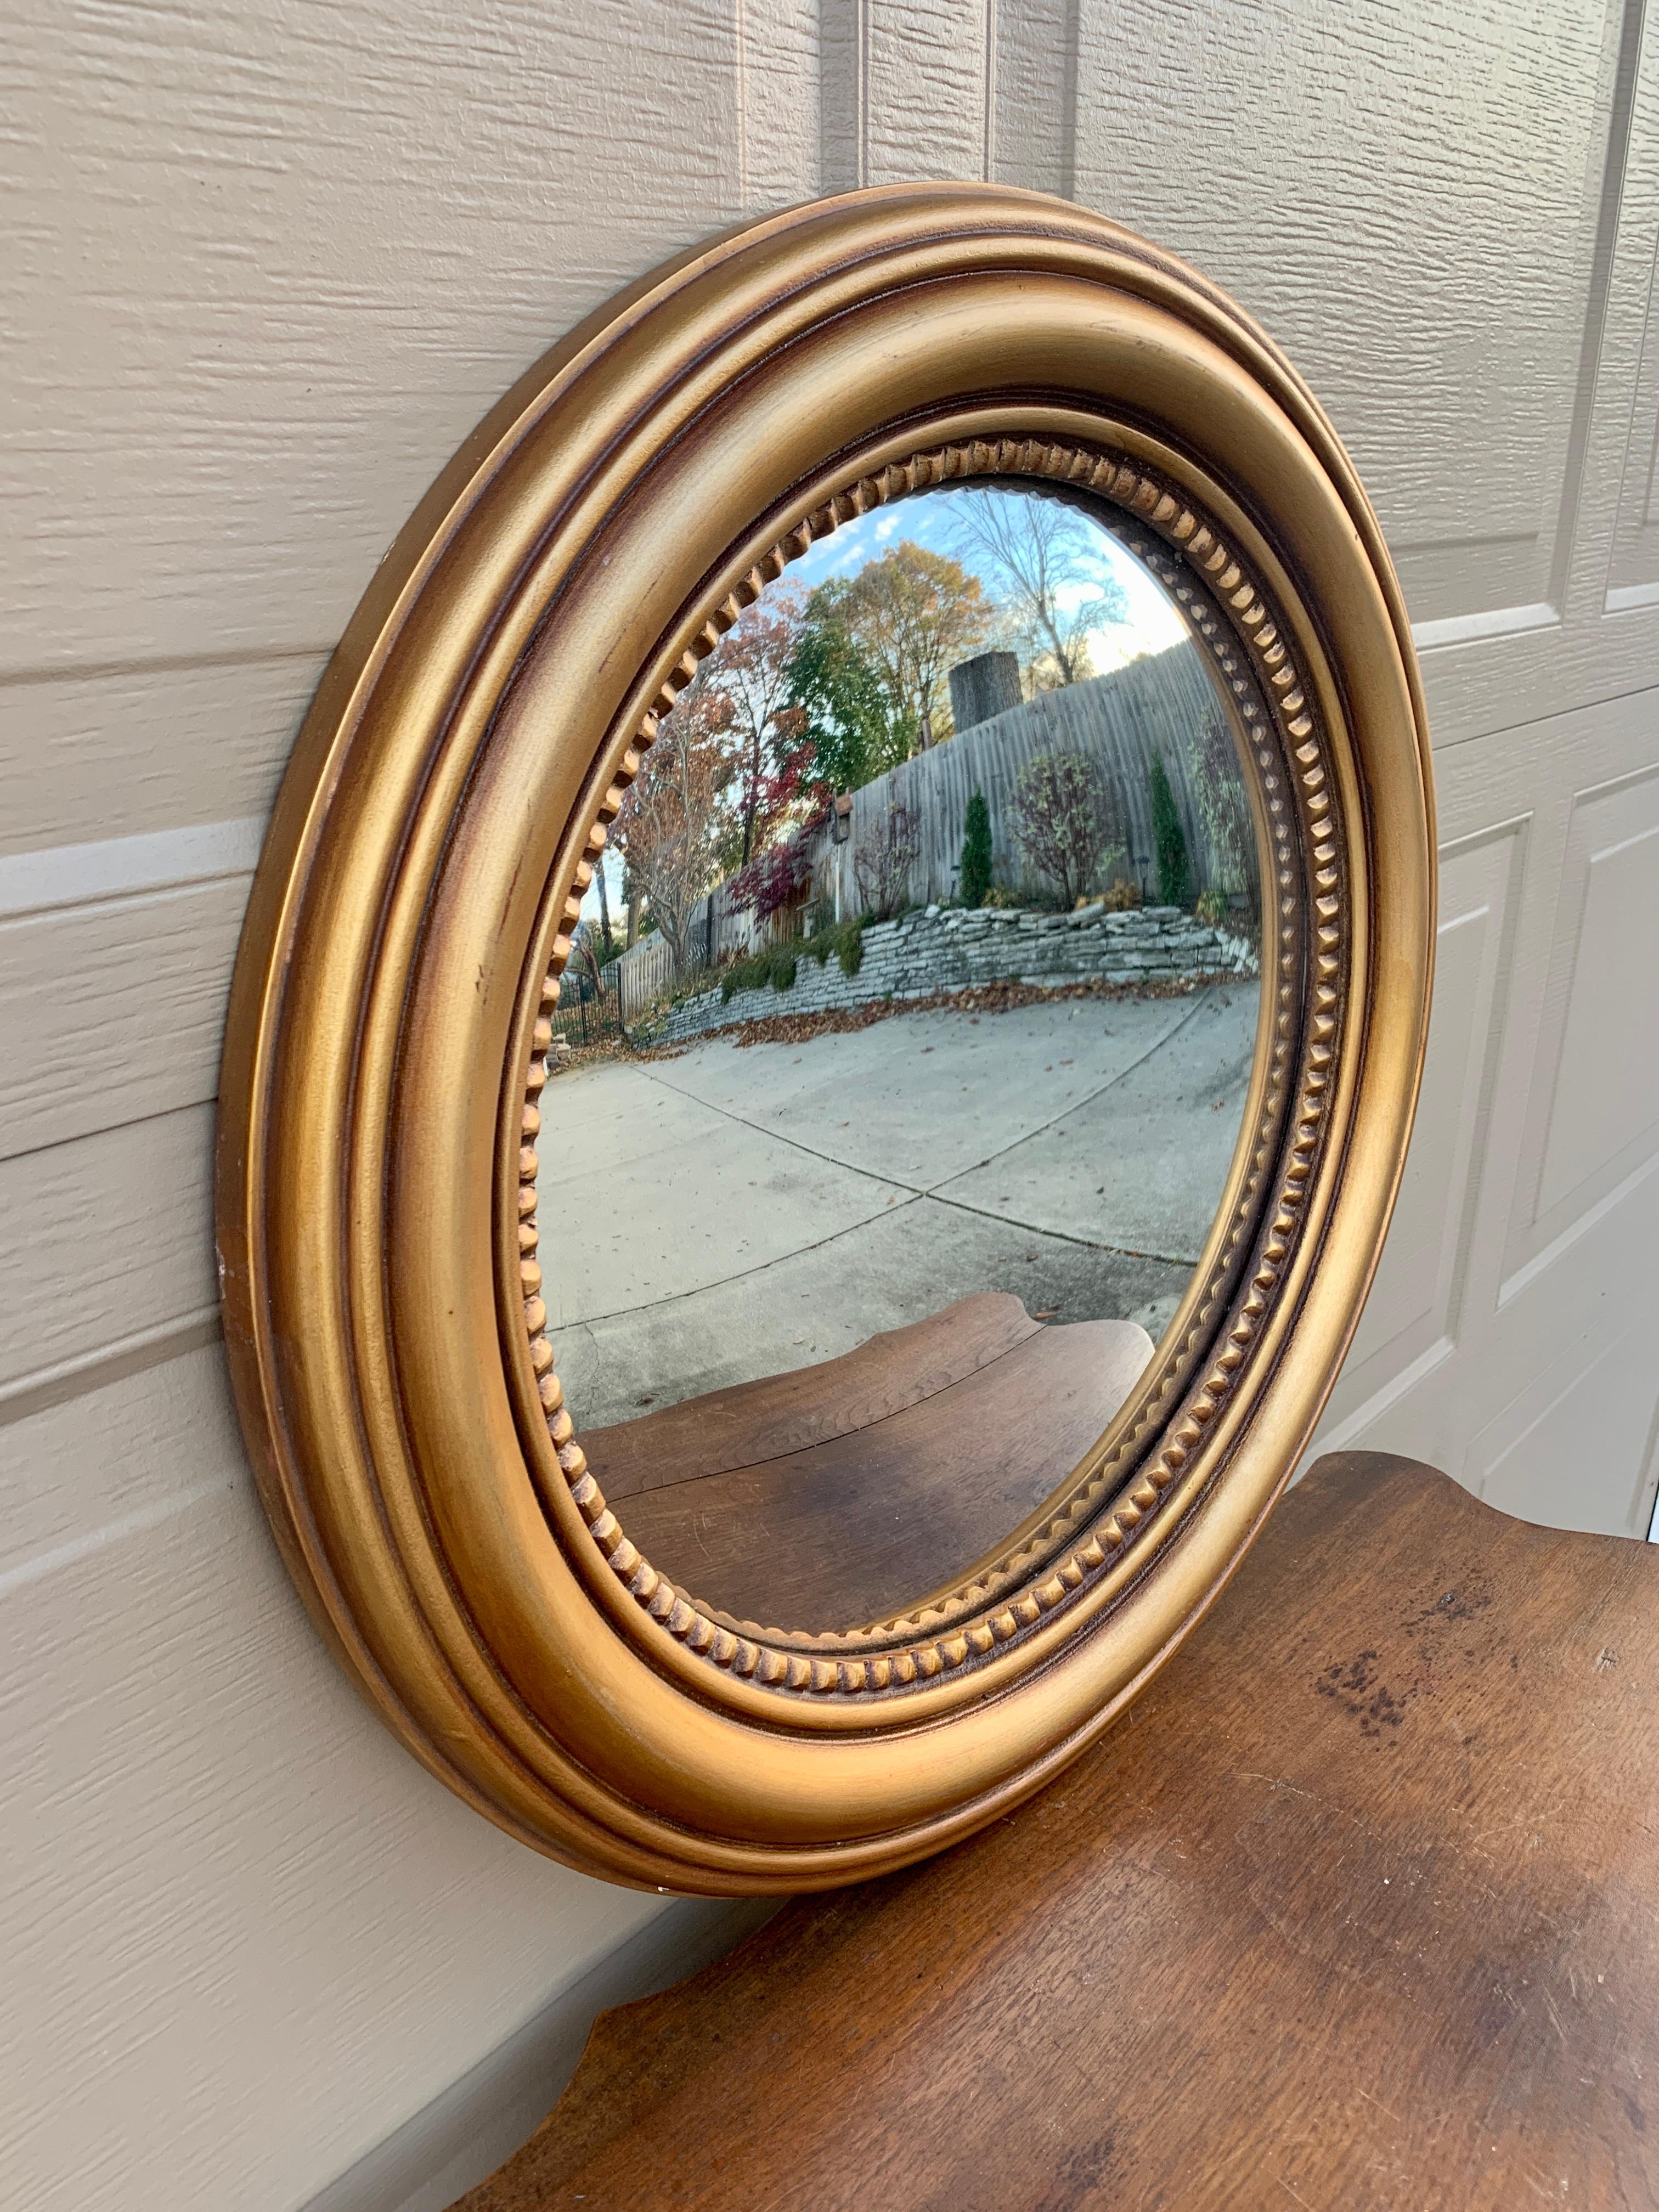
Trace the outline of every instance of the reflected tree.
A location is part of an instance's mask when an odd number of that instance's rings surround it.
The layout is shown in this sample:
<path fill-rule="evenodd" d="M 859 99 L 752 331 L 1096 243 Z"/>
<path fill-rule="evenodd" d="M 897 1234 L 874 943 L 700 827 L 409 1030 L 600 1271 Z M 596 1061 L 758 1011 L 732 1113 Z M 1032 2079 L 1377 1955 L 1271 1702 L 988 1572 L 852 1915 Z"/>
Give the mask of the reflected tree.
<path fill-rule="evenodd" d="M 893 706 L 907 754 L 921 740 L 926 728 L 937 738 L 951 731 L 947 678 L 949 669 L 982 647 L 993 632 L 998 612 L 980 580 L 953 558 L 907 539 L 849 579 L 838 579 L 819 589 L 866 661 L 875 669 Z"/>
<path fill-rule="evenodd" d="M 1026 763 L 1017 775 L 1008 811 L 1014 838 L 1030 863 L 1056 887 L 1068 908 L 1095 887 L 1100 872 L 1124 853 L 1115 797 L 1095 763 L 1078 752 L 1065 750 L 1040 754 Z"/>
<path fill-rule="evenodd" d="M 992 885 L 994 854 L 992 830 L 988 803 L 983 790 L 975 789 L 969 799 L 965 812 L 964 834 L 958 874 L 958 891 L 963 906 L 971 909 L 982 906 Z"/>
<path fill-rule="evenodd" d="M 1249 888 L 1249 854 L 1255 837 L 1247 791 L 1231 736 L 1218 717 L 1206 720 L 1196 738 L 1193 763 L 1195 795 L 1213 869 L 1212 890 L 1231 896 L 1248 894 Z"/>
<path fill-rule="evenodd" d="M 872 660 L 861 649 L 839 607 L 838 588 L 833 584 L 819 587 L 809 598 L 789 671 L 789 706 L 799 717 L 800 733 L 812 744 L 814 774 L 832 791 L 856 790 L 902 760 L 909 750 L 898 708 Z"/>
<path fill-rule="evenodd" d="M 599 911 L 599 920 L 602 945 L 602 957 L 607 961 L 611 956 L 614 947 L 605 860 L 602 854 L 595 866 L 595 878 Z"/>
<path fill-rule="evenodd" d="M 954 514 L 958 544 L 988 573 L 985 579 L 1001 600 L 1007 622 L 1018 641 L 1031 690 L 1060 689 L 1095 673 L 1089 647 L 1090 633 L 1126 623 L 1130 611 L 1126 590 L 1102 563 L 1102 530 L 1079 509 L 1059 500 L 985 489 L 961 495 Z"/>
<path fill-rule="evenodd" d="M 860 844 L 854 860 L 854 884 L 864 912 L 878 921 L 890 919 L 908 903 L 911 871 L 921 850 L 917 826 L 909 811 L 901 804 L 891 803 L 884 819 Z"/>
<path fill-rule="evenodd" d="M 678 971 L 684 969 L 692 910 L 715 878 L 726 813 L 722 799 L 732 785 L 737 766 L 732 702 L 720 687 L 708 680 L 706 667 L 666 715 L 617 816 L 611 836 L 623 854 L 630 887 L 643 896 Z"/>
<path fill-rule="evenodd" d="M 736 767 L 735 850 L 730 856 L 738 867 L 748 866 L 765 840 L 778 804 L 775 759 L 780 738 L 787 744 L 796 735 L 794 729 L 777 726 L 790 714 L 792 671 L 800 639 L 804 608 L 798 594 L 785 591 L 750 608 L 720 644 L 706 671 L 706 679 L 729 701 Z"/>
<path fill-rule="evenodd" d="M 1154 753 L 1150 771 L 1150 787 L 1158 901 L 1164 906 L 1186 908 L 1191 896 L 1190 866 L 1187 841 L 1168 772 L 1161 755 Z"/>

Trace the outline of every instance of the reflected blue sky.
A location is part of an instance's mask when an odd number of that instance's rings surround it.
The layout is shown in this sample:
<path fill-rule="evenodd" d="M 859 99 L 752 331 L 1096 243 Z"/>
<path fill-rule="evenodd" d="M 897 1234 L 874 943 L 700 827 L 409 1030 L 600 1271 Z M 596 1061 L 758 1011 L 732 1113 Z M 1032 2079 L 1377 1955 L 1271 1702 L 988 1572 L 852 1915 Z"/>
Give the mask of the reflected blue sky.
<path fill-rule="evenodd" d="M 817 544 L 787 571 L 783 582 L 810 589 L 832 577 L 851 575 L 904 539 L 933 551 L 960 559 L 970 573 L 982 565 L 962 538 L 962 502 L 971 489 L 976 497 L 984 487 L 928 490 L 856 519 Z M 1079 580 L 1058 594 L 1062 606 L 1074 606 L 1109 578 L 1121 585 L 1128 603 L 1126 623 L 1089 634 L 1091 654 L 1096 673 L 1105 673 L 1143 652 L 1158 652 L 1188 635 L 1183 619 L 1150 572 L 1103 526 L 1091 531 L 1098 548 L 1092 576 Z M 989 497 L 1014 505 L 1029 495 L 992 489 Z"/>

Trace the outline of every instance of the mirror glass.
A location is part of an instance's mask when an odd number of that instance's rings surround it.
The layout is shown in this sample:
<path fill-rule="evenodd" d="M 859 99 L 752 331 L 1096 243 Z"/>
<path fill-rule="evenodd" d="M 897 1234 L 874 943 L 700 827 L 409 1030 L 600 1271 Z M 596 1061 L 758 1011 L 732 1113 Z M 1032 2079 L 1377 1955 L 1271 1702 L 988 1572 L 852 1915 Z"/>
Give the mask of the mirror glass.
<path fill-rule="evenodd" d="M 549 1334 L 579 1442 L 628 1536 L 659 1571 L 706 1606 L 762 1626 L 825 1632 L 877 1622 L 962 1579 L 1070 1478 L 1143 1373 L 1202 1253 L 1233 1158 L 1256 1044 L 1261 881 L 1255 819 L 1233 714 L 1177 603 L 1092 508 L 1012 483 L 921 492 L 845 526 L 789 568 L 711 654 L 660 729 L 590 889 L 553 1026 L 538 1197 Z"/>

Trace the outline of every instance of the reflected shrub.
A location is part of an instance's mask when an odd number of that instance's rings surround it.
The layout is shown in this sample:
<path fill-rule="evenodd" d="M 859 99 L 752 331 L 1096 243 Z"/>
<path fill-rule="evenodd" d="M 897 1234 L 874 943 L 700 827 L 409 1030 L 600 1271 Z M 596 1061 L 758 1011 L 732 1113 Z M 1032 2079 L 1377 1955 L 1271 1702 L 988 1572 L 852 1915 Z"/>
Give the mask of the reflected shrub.
<path fill-rule="evenodd" d="M 967 804 L 958 882 L 961 903 L 966 908 L 976 908 L 983 904 L 993 884 L 993 840 L 988 806 L 983 792 L 975 788 Z"/>
<path fill-rule="evenodd" d="M 787 939 L 730 962 L 722 971 L 720 987 L 723 1005 L 740 992 L 767 988 L 785 993 L 794 987 L 800 958 L 811 957 L 822 968 L 834 956 L 843 975 L 850 978 L 859 973 L 863 959 L 863 931 L 867 917 L 860 917 L 840 926 L 817 929 L 811 937 Z"/>
<path fill-rule="evenodd" d="M 765 947 L 755 954 L 735 959 L 726 967 L 721 980 L 721 1000 L 727 1003 L 737 992 L 764 988 L 769 985 L 780 991 L 788 991 L 795 981 L 802 941 L 792 939 Z"/>
<path fill-rule="evenodd" d="M 1161 755 L 1154 754 L 1150 774 L 1150 788 L 1159 904 L 1184 908 L 1191 902 L 1190 867 L 1187 842 L 1170 778 Z"/>
<path fill-rule="evenodd" d="M 1034 756 L 1018 772 L 1008 808 L 1010 826 L 1026 861 L 1056 888 L 1059 905 L 1068 911 L 1090 892 L 1098 876 L 1122 854 L 1115 798 L 1094 762 L 1072 750 L 1056 750 Z"/>
<path fill-rule="evenodd" d="M 878 920 L 891 919 L 908 908 L 910 873 L 920 852 L 920 830 L 908 809 L 899 802 L 890 803 L 884 820 L 854 852 L 854 875 L 858 894 L 867 913 Z"/>
<path fill-rule="evenodd" d="M 864 917 L 860 917 L 832 930 L 817 933 L 805 947 L 823 967 L 833 951 L 843 975 L 850 978 L 857 975 L 862 964 Z"/>

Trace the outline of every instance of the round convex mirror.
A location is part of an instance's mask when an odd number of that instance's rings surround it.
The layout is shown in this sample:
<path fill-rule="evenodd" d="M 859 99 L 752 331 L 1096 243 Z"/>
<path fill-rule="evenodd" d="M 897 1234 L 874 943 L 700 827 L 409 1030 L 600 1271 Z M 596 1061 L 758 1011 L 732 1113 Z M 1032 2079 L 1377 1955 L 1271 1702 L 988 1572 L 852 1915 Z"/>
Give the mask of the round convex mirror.
<path fill-rule="evenodd" d="M 1086 210 L 1000 188 L 916 184 L 771 216 L 642 278 L 536 363 L 454 456 L 377 570 L 317 693 L 273 816 L 240 949 L 222 1066 L 219 1229 L 227 1352 L 276 1540 L 330 1643 L 399 1739 L 465 1799 L 531 1844 L 611 1878 L 676 1891 L 799 1893 L 908 1863 L 1012 1808 L 1094 1740 L 1203 1613 L 1308 1443 L 1363 1302 L 1397 1187 L 1420 1071 L 1434 932 L 1429 743 L 1404 606 L 1364 489 L 1315 398 L 1268 338 L 1206 280 Z"/>
<path fill-rule="evenodd" d="M 1238 1145 L 1259 1030 L 1261 865 L 1241 721 L 1184 610 L 1099 507 L 995 479 L 927 490 L 847 522 L 788 566 L 720 641 L 663 721 L 587 886 L 549 1040 L 541 1111 L 560 1132 L 536 1188 L 546 1333 L 577 1441 L 626 1537 L 659 1573 L 730 1620 L 821 1632 L 875 1624 L 973 1576 L 1073 1476 L 1130 1396 L 1202 1260 Z"/>

